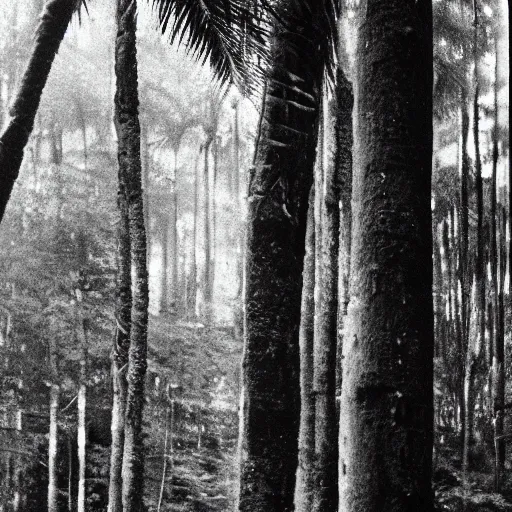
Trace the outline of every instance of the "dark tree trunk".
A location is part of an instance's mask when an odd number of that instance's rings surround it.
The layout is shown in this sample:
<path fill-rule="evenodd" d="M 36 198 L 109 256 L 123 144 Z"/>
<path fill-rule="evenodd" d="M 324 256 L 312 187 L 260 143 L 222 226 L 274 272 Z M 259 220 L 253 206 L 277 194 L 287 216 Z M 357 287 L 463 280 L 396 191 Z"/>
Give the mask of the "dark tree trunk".
<path fill-rule="evenodd" d="M 34 47 L 27 67 L 24 73 L 21 84 L 10 112 L 11 117 L 8 125 L 0 138 L 0 222 L 1 222 L 22 162 L 25 147 L 33 128 L 42 93 L 51 69 L 54 60 L 76 7 L 77 3 L 73 0 L 48 0 L 36 31 Z"/>
<path fill-rule="evenodd" d="M 353 197 L 354 213 L 350 298 L 346 328 L 340 426 L 340 510 L 347 512 L 373 511 L 390 512 L 410 510 L 430 512 L 434 506 L 431 486 L 433 434 L 433 345 L 431 192 L 432 140 L 432 6 L 430 1 L 367 0 L 358 35 L 358 64 L 357 73 Z"/>
<path fill-rule="evenodd" d="M 147 268 L 146 239 L 144 216 L 140 145 L 140 127 L 138 113 L 138 87 L 136 41 L 136 16 L 137 2 L 133 0 L 117 0 L 117 29 L 115 66 L 117 79 L 115 103 L 115 119 L 118 132 L 118 150 L 119 172 L 125 176 L 124 183 L 127 201 L 131 250 L 131 264 L 133 271 L 130 343 L 128 356 L 127 389 L 125 420 L 125 432 L 122 475 L 122 499 L 124 512 L 143 512 L 144 457 L 142 427 L 142 417 L 144 401 L 144 382 L 147 365 L 148 282 Z"/>
<path fill-rule="evenodd" d="M 298 436 L 300 412 L 299 379 L 299 333 L 302 280 L 308 197 L 313 175 L 320 92 L 324 64 L 317 54 L 326 31 L 318 23 L 326 7 L 319 0 L 303 2 L 286 0 L 278 6 L 279 15 L 286 25 L 277 24 L 271 38 L 273 60 L 264 97 L 254 166 L 250 175 L 246 263 L 245 323 L 246 328 L 243 367 L 243 416 L 241 434 L 241 465 L 239 510 L 243 512 L 288 512 L 293 510 L 294 489 L 298 457 Z"/>
<path fill-rule="evenodd" d="M 313 389 L 313 378 L 314 358 L 313 354 L 314 340 L 314 317 L 315 301 L 314 297 L 315 281 L 315 239 L 314 198 L 315 194 L 313 185 L 310 193 L 306 234 L 300 326 L 299 335 L 300 357 L 300 376 L 301 406 L 298 451 L 298 463 L 295 496 L 295 512 L 311 512 L 313 504 L 315 458 L 315 399 Z"/>
<path fill-rule="evenodd" d="M 126 375 L 130 340 L 132 299 L 131 294 L 131 246 L 129 230 L 128 209 L 126 198 L 126 190 L 124 169 L 119 168 L 118 208 L 120 215 L 117 232 L 117 272 L 116 295 L 116 327 L 114 340 L 112 365 L 113 387 L 112 426 L 111 424 L 112 437 L 110 467 L 109 498 L 108 512 L 122 512 L 122 467 L 124 443 L 124 430 L 127 387 Z"/>

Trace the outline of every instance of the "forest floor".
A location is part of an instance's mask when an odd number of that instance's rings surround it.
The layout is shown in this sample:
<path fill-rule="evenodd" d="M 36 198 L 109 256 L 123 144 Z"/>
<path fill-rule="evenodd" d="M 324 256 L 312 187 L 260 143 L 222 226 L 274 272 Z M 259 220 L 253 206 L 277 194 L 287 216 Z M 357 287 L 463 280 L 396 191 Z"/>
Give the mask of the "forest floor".
<path fill-rule="evenodd" d="M 460 450 L 457 438 L 453 433 L 445 436 L 444 442 L 436 443 L 435 467 L 433 476 L 436 507 L 435 512 L 512 512 L 512 470 L 508 459 L 503 477 L 501 493 L 494 493 L 493 450 L 482 447 L 474 453 L 472 467 L 464 479 Z"/>

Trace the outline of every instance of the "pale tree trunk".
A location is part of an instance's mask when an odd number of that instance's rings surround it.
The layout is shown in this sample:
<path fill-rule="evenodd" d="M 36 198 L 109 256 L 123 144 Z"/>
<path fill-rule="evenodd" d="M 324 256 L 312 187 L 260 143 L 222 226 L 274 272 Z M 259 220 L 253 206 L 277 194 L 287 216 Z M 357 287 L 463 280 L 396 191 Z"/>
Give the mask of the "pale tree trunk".
<path fill-rule="evenodd" d="M 34 122 L 42 94 L 54 60 L 77 5 L 76 0 L 48 0 L 46 4 L 39 24 L 36 31 L 34 46 L 13 105 L 10 111 L 10 119 L 6 128 L 0 137 L 0 222 L 1 222 L 22 162 L 24 150 L 34 126 Z"/>
<path fill-rule="evenodd" d="M 80 368 L 78 398 L 77 402 L 78 416 L 78 489 L 77 512 L 85 512 L 85 502 L 86 498 L 85 491 L 86 465 L 86 407 L 87 383 L 88 336 L 87 326 L 82 309 L 82 299 L 81 294 L 77 293 L 77 304 L 78 334 L 80 342 L 81 355 L 80 362 Z"/>
<path fill-rule="evenodd" d="M 204 292 L 204 315 L 206 324 L 209 325 L 212 319 L 212 279 L 211 250 L 212 246 L 211 241 L 211 181 L 209 161 L 210 148 L 214 137 L 209 136 L 204 146 L 204 180 L 205 186 L 204 190 L 205 198 L 205 204 L 204 208 L 205 212 L 204 243 L 205 249 Z"/>
<path fill-rule="evenodd" d="M 298 463 L 295 493 L 295 512 L 311 512 L 313 504 L 314 475 L 315 461 L 315 400 L 313 390 L 313 377 L 314 359 L 313 355 L 314 339 L 314 321 L 315 299 L 314 295 L 315 281 L 315 224 L 314 213 L 315 193 L 313 185 L 310 192 L 306 233 L 301 310 L 301 317 L 299 335 L 300 357 L 300 375 L 301 407 L 298 448 Z"/>
<path fill-rule="evenodd" d="M 169 313 L 169 232 L 173 221 L 172 216 L 170 220 L 167 216 L 162 223 L 162 231 L 161 248 L 162 252 L 161 273 L 161 283 L 160 308 L 160 313 Z"/>
<path fill-rule="evenodd" d="M 124 512 L 142 512 L 143 506 L 144 476 L 144 457 L 142 428 L 144 397 L 144 384 L 147 362 L 148 286 L 146 235 L 145 231 L 140 148 L 140 127 L 138 115 L 138 89 L 136 39 L 136 16 L 137 2 L 133 0 L 117 0 L 117 31 L 115 59 L 116 75 L 115 119 L 118 132 L 118 150 L 119 172 L 124 174 L 131 247 L 131 264 L 133 271 L 130 343 L 128 358 L 127 386 L 124 446 L 122 466 L 122 500 Z"/>
<path fill-rule="evenodd" d="M 277 11 L 288 26 L 275 25 L 271 40 L 274 56 L 264 97 L 254 166 L 251 171 L 249 187 L 245 277 L 245 341 L 243 363 L 243 409 L 242 413 L 240 493 L 238 507 L 241 512 L 290 512 L 293 508 L 294 492 L 298 457 L 298 435 L 300 418 L 299 351 L 299 334 L 302 282 L 308 197 L 313 176 L 320 91 L 324 67 L 322 59 L 316 57 L 327 29 L 319 24 L 326 7 L 323 1 L 298 2 L 287 0 L 278 4 Z"/>
<path fill-rule="evenodd" d="M 164 445 L 163 452 L 163 457 L 162 476 L 159 496 L 157 508 L 157 512 L 160 512 L 163 500 L 163 497 L 166 483 L 168 470 L 168 462 L 170 462 L 171 476 L 172 479 L 173 463 L 173 440 L 174 418 L 174 400 L 171 400 L 171 404 L 167 409 L 166 417 Z"/>
<path fill-rule="evenodd" d="M 50 336 L 49 345 L 50 372 L 51 374 L 50 397 L 50 413 L 49 436 L 48 459 L 48 512 L 58 512 L 58 462 L 57 458 L 58 454 L 58 414 L 60 398 L 60 386 L 58 380 L 58 354 L 57 341 L 54 334 Z"/>
<path fill-rule="evenodd" d="M 382 512 L 431 511 L 433 507 L 432 475 L 433 421 L 433 346 L 431 180 L 432 154 L 432 8 L 430 0 L 407 2 L 367 0 L 358 35 L 358 60 L 355 84 L 355 132 L 353 199 L 354 212 L 349 307 L 345 328 L 343 378 L 340 425 L 339 508 L 345 512 L 377 511 Z"/>
<path fill-rule="evenodd" d="M 179 286 L 179 267 L 178 269 L 179 257 L 178 220 L 178 190 L 177 186 L 178 180 L 178 157 L 179 145 L 175 150 L 174 155 L 175 159 L 174 170 L 174 179 L 172 184 L 171 201 L 171 206 L 172 210 L 171 215 L 171 266 L 172 286 L 171 301 L 172 311 L 176 313 L 180 293 Z"/>
<path fill-rule="evenodd" d="M 322 183 L 323 191 L 319 204 L 320 236 L 317 240 L 317 253 L 319 260 L 315 272 L 317 290 L 315 308 L 314 372 L 313 381 L 313 391 L 315 399 L 315 484 L 312 510 L 316 512 L 333 512 L 337 510 L 338 497 L 337 480 L 338 459 L 336 403 L 336 362 L 338 315 L 338 274 L 340 222 L 340 191 L 342 166 L 338 167 L 339 163 L 335 157 L 336 153 L 335 129 L 331 128 L 331 118 L 328 106 L 324 105 L 322 123 L 323 127 L 319 140 L 322 150 L 318 152 L 318 158 L 323 158 L 323 164 L 317 168 L 323 175 Z"/>
<path fill-rule="evenodd" d="M 197 277 L 198 273 L 197 264 L 197 248 L 198 242 L 197 238 L 198 234 L 199 196 L 199 163 L 202 150 L 202 145 L 197 156 L 195 164 L 194 181 L 194 200 L 192 246 L 191 268 L 190 279 L 189 277 L 190 288 L 188 308 L 188 313 L 192 318 L 196 318 L 197 296 Z"/>

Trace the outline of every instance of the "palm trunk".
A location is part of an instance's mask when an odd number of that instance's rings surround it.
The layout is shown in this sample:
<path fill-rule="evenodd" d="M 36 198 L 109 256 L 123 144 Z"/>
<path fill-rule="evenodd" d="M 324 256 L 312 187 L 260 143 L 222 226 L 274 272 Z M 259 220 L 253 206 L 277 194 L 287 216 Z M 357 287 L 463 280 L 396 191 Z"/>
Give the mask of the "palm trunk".
<path fill-rule="evenodd" d="M 298 463 L 295 496 L 295 512 L 311 512 L 313 503 L 315 460 L 315 399 L 313 391 L 313 379 L 314 359 L 313 355 L 314 337 L 314 318 L 315 300 L 314 296 L 315 280 L 315 225 L 314 212 L 315 194 L 313 186 L 310 193 L 306 235 L 306 241 L 304 263 L 300 329 L 299 334 L 300 356 L 300 373 L 301 407 L 298 448 Z"/>
<path fill-rule="evenodd" d="M 36 31 L 34 46 L 29 62 L 22 78 L 21 84 L 10 112 L 10 120 L 0 139 L 0 222 L 1 222 L 22 162 L 24 150 L 34 126 L 34 122 L 42 94 L 54 60 L 76 7 L 76 2 L 71 0 L 48 0 Z"/>
<path fill-rule="evenodd" d="M 433 495 L 431 486 L 433 435 L 433 348 L 431 178 L 432 156 L 432 6 L 429 0 L 414 2 L 383 2 L 379 0 L 367 0 L 358 35 L 358 65 L 357 69 L 353 197 L 354 215 L 350 288 L 351 296 L 345 330 L 343 380 L 340 427 L 340 509 L 345 512 L 414 510 L 432 511 Z"/>
<path fill-rule="evenodd" d="M 300 415 L 299 376 L 299 329 L 308 196 L 313 176 L 318 115 L 323 64 L 317 53 L 325 31 L 317 26 L 325 7 L 322 2 L 286 0 L 277 7 L 287 26 L 277 24 L 271 38 L 274 57 L 264 98 L 254 165 L 250 175 L 246 258 L 244 375 L 243 379 L 244 405 L 241 436 L 241 466 L 239 508 L 240 512 L 288 512 L 293 510 L 294 489 L 298 457 L 298 436 Z"/>
<path fill-rule="evenodd" d="M 114 339 L 112 367 L 113 379 L 113 392 L 112 423 L 111 427 L 112 437 L 110 465 L 109 500 L 108 512 L 122 512 L 122 473 L 125 415 L 127 387 L 126 374 L 130 341 L 132 299 L 131 294 L 131 247 L 129 231 L 128 210 L 125 192 L 125 176 L 120 171 L 119 178 L 118 207 L 120 214 L 117 237 L 117 272 L 116 295 L 116 333 Z"/>
<path fill-rule="evenodd" d="M 122 183 L 125 188 L 128 213 L 131 248 L 131 264 L 133 271 L 130 343 L 128 357 L 127 388 L 125 418 L 124 449 L 122 465 L 122 503 L 124 512 L 141 512 L 143 508 L 144 456 L 142 430 L 142 417 L 144 401 L 144 382 L 147 365 L 148 282 L 146 245 L 140 151 L 140 127 L 138 115 L 138 90 L 136 40 L 136 0 L 118 0 L 117 6 L 116 71 L 117 81 L 115 103 L 115 117 L 118 134 L 118 150 L 119 172 L 122 177 Z"/>

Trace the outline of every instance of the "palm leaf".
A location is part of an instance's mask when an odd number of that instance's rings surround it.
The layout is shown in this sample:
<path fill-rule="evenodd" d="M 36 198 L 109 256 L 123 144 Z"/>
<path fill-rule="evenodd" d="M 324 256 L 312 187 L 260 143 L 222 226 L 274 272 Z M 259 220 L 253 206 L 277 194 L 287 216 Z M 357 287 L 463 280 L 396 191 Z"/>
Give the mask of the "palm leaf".
<path fill-rule="evenodd" d="M 261 85 L 268 56 L 266 41 L 267 37 L 267 27 L 257 15 L 256 3 L 243 0 L 150 0 L 163 34 L 168 36 L 171 43 L 175 42 L 184 44 L 189 53 L 202 63 L 208 61 L 221 84 L 234 83 L 245 93 L 254 91 Z"/>

